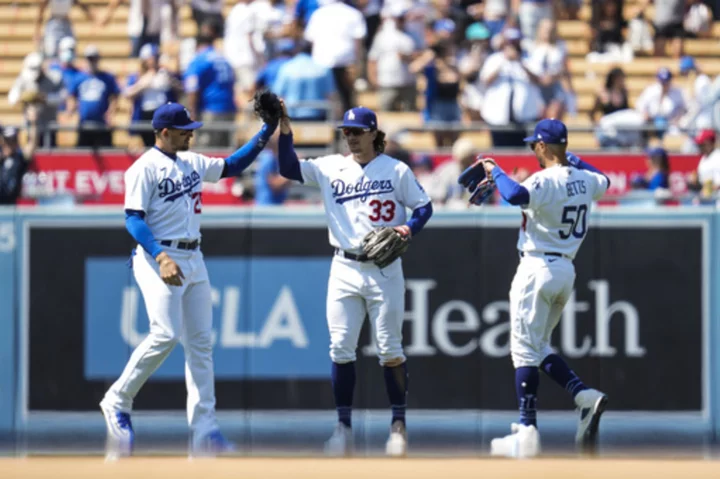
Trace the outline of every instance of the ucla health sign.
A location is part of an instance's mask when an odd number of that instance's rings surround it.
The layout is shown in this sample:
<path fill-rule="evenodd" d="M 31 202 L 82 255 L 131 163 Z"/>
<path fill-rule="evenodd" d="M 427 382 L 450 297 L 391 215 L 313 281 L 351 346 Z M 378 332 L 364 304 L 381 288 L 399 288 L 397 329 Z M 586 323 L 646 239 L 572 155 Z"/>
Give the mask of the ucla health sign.
<path fill-rule="evenodd" d="M 212 290 L 216 377 L 221 378 L 303 378 L 326 377 L 328 369 L 328 335 L 325 316 L 325 286 L 329 274 L 330 258 L 255 258 L 251 260 L 235 257 L 219 258 L 206 259 Z M 124 258 L 88 257 L 85 264 L 85 363 L 85 377 L 90 380 L 115 379 L 121 372 L 133 350 L 147 334 L 149 323 L 143 299 Z M 184 357 L 182 347 L 178 346 L 155 374 L 154 378 L 184 378 Z"/>

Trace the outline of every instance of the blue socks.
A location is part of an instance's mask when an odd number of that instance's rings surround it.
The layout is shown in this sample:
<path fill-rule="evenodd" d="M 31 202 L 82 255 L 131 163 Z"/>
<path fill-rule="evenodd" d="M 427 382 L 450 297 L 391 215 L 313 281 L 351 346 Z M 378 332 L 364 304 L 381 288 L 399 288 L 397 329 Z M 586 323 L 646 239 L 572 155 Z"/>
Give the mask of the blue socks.
<path fill-rule="evenodd" d="M 408 388 L 408 375 L 406 362 L 396 367 L 390 367 L 384 366 L 383 370 L 387 393 L 392 409 L 392 417 L 391 424 L 396 421 L 400 421 L 405 425 L 406 399 Z"/>
<path fill-rule="evenodd" d="M 340 364 L 332 362 L 332 386 L 338 417 L 338 421 L 350 428 L 352 424 L 351 418 L 352 414 L 352 404 L 356 379 L 355 366 L 354 362 Z"/>
<path fill-rule="evenodd" d="M 545 358 L 540 367 L 544 372 L 563 388 L 570 393 L 573 398 L 580 392 L 588 389 L 560 356 L 552 354 Z"/>
<path fill-rule="evenodd" d="M 528 367 L 520 367 L 516 369 L 515 373 L 516 391 L 518 400 L 520 415 L 520 423 L 527 426 L 537 426 L 536 421 L 536 407 L 537 393 L 539 385 L 539 371 L 537 367 L 532 366 Z"/>

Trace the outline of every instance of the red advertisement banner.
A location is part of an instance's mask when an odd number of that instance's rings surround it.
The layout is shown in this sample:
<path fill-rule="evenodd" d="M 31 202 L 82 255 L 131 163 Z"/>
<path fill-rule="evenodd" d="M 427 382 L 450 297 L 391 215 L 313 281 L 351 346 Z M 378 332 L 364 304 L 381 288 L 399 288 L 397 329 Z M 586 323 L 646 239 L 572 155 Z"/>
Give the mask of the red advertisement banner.
<path fill-rule="evenodd" d="M 30 171 L 25 175 L 22 204 L 34 204 L 38 198 L 72 196 L 76 202 L 86 204 L 122 204 L 124 199 L 124 172 L 138 156 L 123 152 L 112 152 L 97 154 L 82 152 L 39 152 L 36 156 Z M 613 196 L 621 196 L 629 191 L 633 176 L 647 172 L 647 156 L 641 153 L 615 154 L 594 153 L 580 155 L 583 159 L 600 169 L 610 177 L 612 184 L 609 194 Z M 670 181 L 672 193 L 679 194 L 686 192 L 686 179 L 691 172 L 697 170 L 699 155 L 670 155 L 671 172 Z M 224 179 L 216 184 L 204 184 L 203 203 L 217 205 L 236 205 L 245 202 L 231 194 L 233 179 Z M 531 173 L 539 169 L 536 159 L 530 152 L 526 154 L 499 154 L 493 156 L 508 173 L 517 168 L 525 168 Z M 433 155 L 432 160 L 435 165 L 451 159 L 448 155 Z M 226 156 L 221 153 L 215 153 L 219 156 Z"/>

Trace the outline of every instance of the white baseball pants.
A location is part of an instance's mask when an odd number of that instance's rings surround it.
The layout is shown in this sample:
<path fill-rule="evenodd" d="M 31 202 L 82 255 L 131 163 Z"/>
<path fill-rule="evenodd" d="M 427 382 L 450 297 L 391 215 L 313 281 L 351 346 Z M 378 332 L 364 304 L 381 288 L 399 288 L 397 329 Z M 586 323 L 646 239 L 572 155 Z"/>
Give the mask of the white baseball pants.
<path fill-rule="evenodd" d="M 207 270 L 200 250 L 190 251 L 172 249 L 167 252 L 181 269 L 185 277 L 182 286 L 169 286 L 161 280 L 158 263 L 139 245 L 133 258 L 134 276 L 142 293 L 150 322 L 149 334 L 133 352 L 122 374 L 106 393 L 100 405 L 117 411 L 130 412 L 134 398 L 147 380 L 169 355 L 178 342 L 182 343 L 185 354 L 185 366 L 188 422 L 193 432 L 202 435 L 218 427 L 215 414 L 214 374 L 212 352 L 212 309 L 211 290 Z"/>
<path fill-rule="evenodd" d="M 563 257 L 546 256 L 532 253 L 524 255 L 519 264 L 510 289 L 510 310 L 511 332 L 510 350 L 514 367 L 539 366 L 546 357 L 553 353 L 550 342 L 552 332 L 559 322 L 564 307 L 572 293 L 575 279 L 575 270 L 572 261 Z"/>
<path fill-rule="evenodd" d="M 402 362 L 406 360 L 402 346 L 402 325 L 404 318 L 404 306 L 405 286 L 401 259 L 397 260 L 382 270 L 371 262 L 359 262 L 335 255 L 331 266 L 327 298 L 327 318 L 330 336 L 330 356 L 333 362 L 341 364 L 355 361 L 359 337 L 364 320 L 368 316 L 375 336 L 380 363 L 383 365 L 392 360 Z"/>

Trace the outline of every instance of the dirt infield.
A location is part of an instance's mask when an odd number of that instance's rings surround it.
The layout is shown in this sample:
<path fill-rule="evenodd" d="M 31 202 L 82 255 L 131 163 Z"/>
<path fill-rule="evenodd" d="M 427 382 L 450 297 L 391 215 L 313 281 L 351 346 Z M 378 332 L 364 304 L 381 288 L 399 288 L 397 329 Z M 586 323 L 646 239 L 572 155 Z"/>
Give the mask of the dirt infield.
<path fill-rule="evenodd" d="M 720 478 L 720 462 L 707 460 L 568 459 L 539 459 L 520 461 L 496 459 L 448 459 L 422 458 L 394 459 L 368 458 L 360 459 L 290 458 L 240 458 L 189 460 L 185 458 L 134 458 L 112 463 L 105 463 L 102 458 L 54 458 L 0 459 L 0 479 L 54 479 L 58 478 L 87 479 L 113 478 L 122 479 L 179 479 L 183 478 L 202 479 L 240 478 L 281 479 L 295 478 L 302 479 L 383 479 L 387 478 L 438 479 L 477 479 L 528 478 L 617 479 L 622 477 L 659 479 L 664 478 Z"/>

